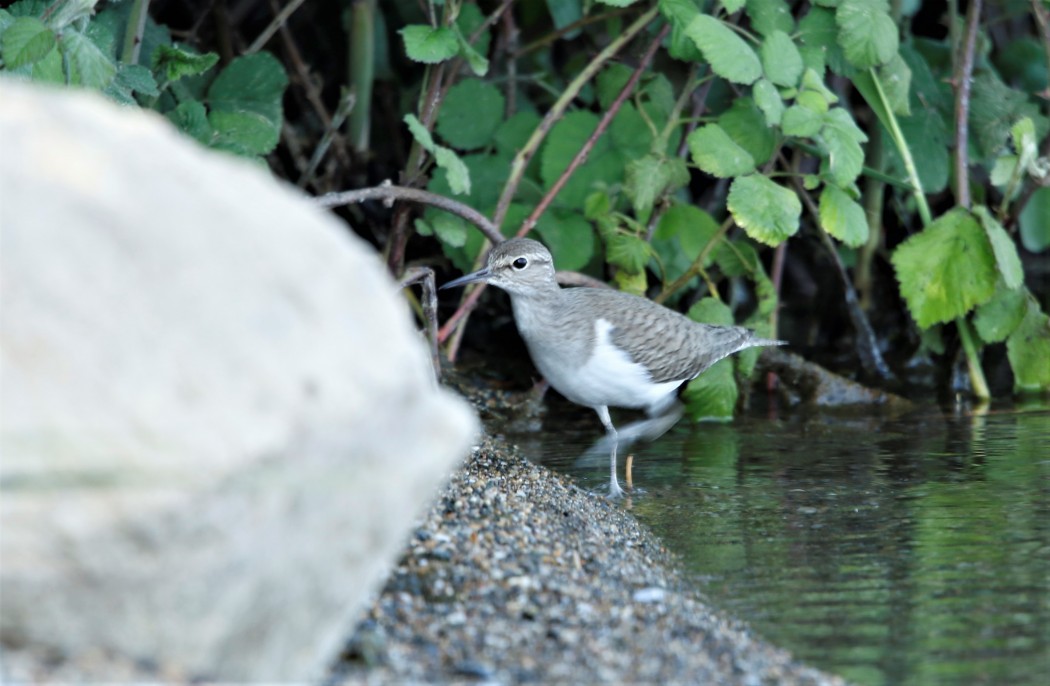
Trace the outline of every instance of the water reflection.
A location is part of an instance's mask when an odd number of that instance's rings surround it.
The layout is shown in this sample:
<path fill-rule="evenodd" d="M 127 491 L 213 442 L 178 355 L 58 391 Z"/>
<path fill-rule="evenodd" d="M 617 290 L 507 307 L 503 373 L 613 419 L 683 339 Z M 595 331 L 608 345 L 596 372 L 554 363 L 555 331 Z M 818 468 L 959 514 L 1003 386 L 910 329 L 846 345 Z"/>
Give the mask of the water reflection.
<path fill-rule="evenodd" d="M 1050 412 L 1045 408 L 1021 412 L 1003 411 L 975 417 L 946 415 L 935 409 L 895 418 L 866 415 L 803 417 L 749 417 L 724 425 L 680 425 L 654 444 L 635 445 L 633 510 L 677 551 L 712 602 L 747 620 L 764 636 L 794 651 L 802 659 L 863 684 L 1044 684 L 1050 669 Z M 527 452 L 570 474 L 583 486 L 601 492 L 607 474 L 603 464 L 579 464 L 576 459 L 601 432 L 587 419 L 553 425 L 553 418 L 582 416 L 559 404 L 540 434 L 514 437 Z"/>

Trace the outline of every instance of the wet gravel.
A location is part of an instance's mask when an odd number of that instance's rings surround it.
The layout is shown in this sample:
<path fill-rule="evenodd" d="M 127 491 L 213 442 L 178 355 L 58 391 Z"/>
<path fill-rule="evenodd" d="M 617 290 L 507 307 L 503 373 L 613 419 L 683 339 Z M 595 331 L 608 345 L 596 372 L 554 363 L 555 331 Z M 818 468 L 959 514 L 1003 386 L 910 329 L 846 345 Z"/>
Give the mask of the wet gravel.
<path fill-rule="evenodd" d="M 746 626 L 709 608 L 678 572 L 674 556 L 619 504 L 580 489 L 565 478 L 528 461 L 502 441 L 487 436 L 476 446 L 415 532 L 404 555 L 353 636 L 329 680 L 331 684 L 445 683 L 449 682 L 520 683 L 596 683 L 839 684 L 843 681 L 792 661 L 790 654 L 755 637 Z"/>

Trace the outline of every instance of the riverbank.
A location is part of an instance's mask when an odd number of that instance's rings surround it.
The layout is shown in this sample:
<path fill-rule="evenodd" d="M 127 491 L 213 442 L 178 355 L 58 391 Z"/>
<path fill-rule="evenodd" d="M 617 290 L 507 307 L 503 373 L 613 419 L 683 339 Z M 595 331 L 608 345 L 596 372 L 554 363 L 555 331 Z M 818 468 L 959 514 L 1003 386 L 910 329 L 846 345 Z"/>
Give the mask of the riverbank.
<path fill-rule="evenodd" d="M 844 681 L 793 661 L 790 654 L 755 637 L 745 625 L 709 608 L 679 572 L 673 555 L 619 504 L 583 490 L 561 476 L 527 461 L 515 448 L 498 439 L 486 436 L 473 450 L 415 532 L 400 562 L 356 631 L 330 684 L 475 681 L 495 683 L 543 682 L 610 683 L 840 684 Z"/>

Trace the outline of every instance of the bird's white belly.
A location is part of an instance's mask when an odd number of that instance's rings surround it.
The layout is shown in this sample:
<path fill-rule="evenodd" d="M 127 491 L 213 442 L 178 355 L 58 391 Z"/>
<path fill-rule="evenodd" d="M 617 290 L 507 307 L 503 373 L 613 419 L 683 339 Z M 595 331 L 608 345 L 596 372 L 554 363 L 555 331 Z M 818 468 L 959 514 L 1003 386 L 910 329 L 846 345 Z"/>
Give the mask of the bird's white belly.
<path fill-rule="evenodd" d="M 565 355 L 541 345 L 530 347 L 536 365 L 555 389 L 571 401 L 589 407 L 609 406 L 633 408 L 645 408 L 661 405 L 682 381 L 654 383 L 645 367 L 631 360 L 627 353 L 613 345 L 610 332 L 613 327 L 607 320 L 599 319 L 595 321 L 596 339 L 592 355 L 582 364 L 574 366 Z"/>

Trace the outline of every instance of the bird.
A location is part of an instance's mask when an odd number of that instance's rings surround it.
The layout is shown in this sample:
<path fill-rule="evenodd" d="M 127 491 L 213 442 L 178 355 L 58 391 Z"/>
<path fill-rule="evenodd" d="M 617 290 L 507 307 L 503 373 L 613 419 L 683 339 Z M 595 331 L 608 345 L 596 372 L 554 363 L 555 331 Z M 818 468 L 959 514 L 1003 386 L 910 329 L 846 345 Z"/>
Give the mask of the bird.
<path fill-rule="evenodd" d="M 563 288 L 557 282 L 552 254 L 541 242 L 526 238 L 513 238 L 493 246 L 482 269 L 445 283 L 441 290 L 483 281 L 509 293 L 515 323 L 535 366 L 553 388 L 570 401 L 596 411 L 610 442 L 610 497 L 624 496 L 617 478 L 617 446 L 621 439 L 610 417 L 609 406 L 642 410 L 666 431 L 682 414 L 676 390 L 727 356 L 747 348 L 781 345 L 786 342 L 758 337 L 752 330 L 743 327 L 702 324 L 646 298 L 613 289 L 586 287 Z"/>

